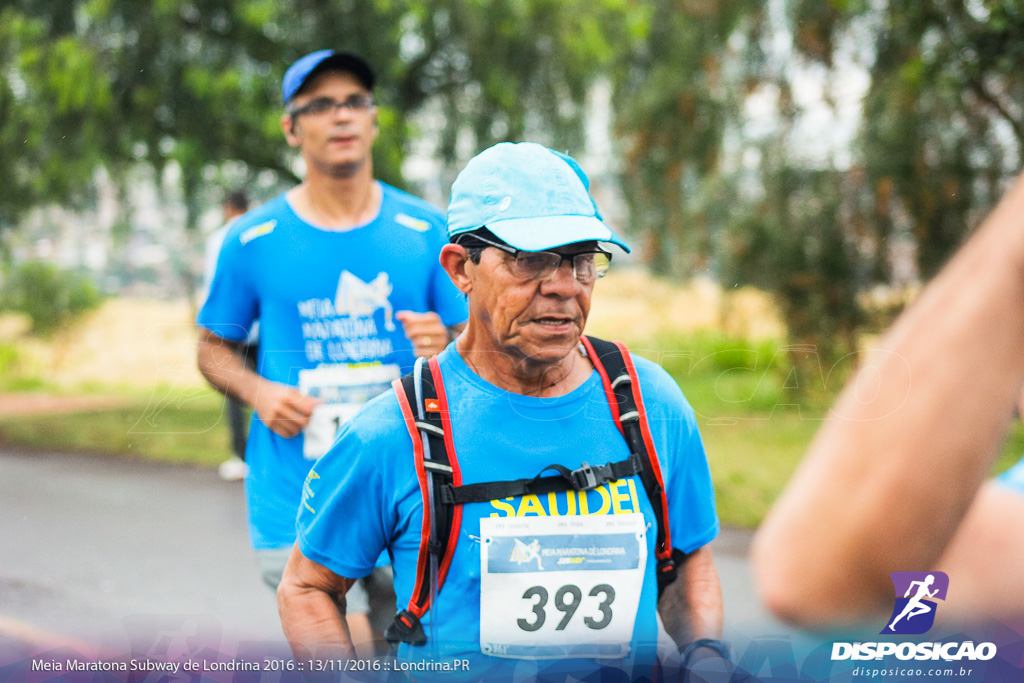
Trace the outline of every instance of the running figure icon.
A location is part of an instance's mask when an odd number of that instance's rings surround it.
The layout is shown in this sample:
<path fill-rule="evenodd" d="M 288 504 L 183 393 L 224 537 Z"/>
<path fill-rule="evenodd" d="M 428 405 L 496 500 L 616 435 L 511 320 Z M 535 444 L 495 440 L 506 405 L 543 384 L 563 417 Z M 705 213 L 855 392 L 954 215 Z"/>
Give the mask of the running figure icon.
<path fill-rule="evenodd" d="M 900 614 L 889 624 L 888 629 L 894 632 L 896 623 L 905 616 L 908 620 L 915 616 L 928 613 L 932 611 L 933 607 L 931 603 L 924 602 L 923 598 L 928 597 L 934 597 L 939 591 L 938 587 L 933 591 L 929 591 L 929 587 L 934 583 L 935 579 L 934 574 L 930 574 L 922 581 L 915 581 L 911 582 L 903 598 L 907 598 L 917 585 L 917 591 L 913 598 L 910 599 Z"/>
<path fill-rule="evenodd" d="M 514 539 L 514 546 L 509 558 L 510 561 L 519 564 L 529 563 L 533 560 L 537 560 L 538 571 L 543 571 L 542 561 L 540 555 L 540 548 L 539 539 L 534 539 L 529 545 L 518 539 Z"/>

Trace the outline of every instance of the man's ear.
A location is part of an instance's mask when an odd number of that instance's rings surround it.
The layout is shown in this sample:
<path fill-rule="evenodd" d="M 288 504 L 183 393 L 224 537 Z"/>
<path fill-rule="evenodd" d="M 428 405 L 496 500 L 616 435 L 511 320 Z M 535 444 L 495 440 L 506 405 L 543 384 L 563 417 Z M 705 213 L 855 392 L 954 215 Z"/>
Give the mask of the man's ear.
<path fill-rule="evenodd" d="M 471 263 L 467 250 L 463 246 L 455 244 L 447 244 L 441 250 L 439 259 L 442 266 L 455 286 L 464 294 L 468 295 L 472 288 L 472 281 L 466 271 L 467 265 Z"/>
<path fill-rule="evenodd" d="M 288 144 L 293 147 L 298 147 L 301 143 L 301 139 L 296 127 L 296 122 L 287 112 L 281 116 L 281 129 Z"/>

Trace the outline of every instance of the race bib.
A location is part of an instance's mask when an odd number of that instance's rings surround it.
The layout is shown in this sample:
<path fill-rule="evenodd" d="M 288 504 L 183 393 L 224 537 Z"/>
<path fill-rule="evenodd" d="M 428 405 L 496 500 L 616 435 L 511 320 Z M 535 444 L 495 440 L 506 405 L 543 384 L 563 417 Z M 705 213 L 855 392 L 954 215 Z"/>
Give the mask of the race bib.
<path fill-rule="evenodd" d="M 481 586 L 480 643 L 483 654 L 501 657 L 540 659 L 580 657 L 623 657 L 629 654 L 647 559 L 646 524 L 641 512 L 616 515 L 548 517 L 481 518 Z"/>
<path fill-rule="evenodd" d="M 324 402 L 315 408 L 304 431 L 303 456 L 308 459 L 318 459 L 331 447 L 341 426 L 356 413 L 365 402 L 390 388 L 391 381 L 401 376 L 397 364 L 354 365 L 340 364 L 325 364 L 313 369 L 299 370 L 299 392 Z"/>

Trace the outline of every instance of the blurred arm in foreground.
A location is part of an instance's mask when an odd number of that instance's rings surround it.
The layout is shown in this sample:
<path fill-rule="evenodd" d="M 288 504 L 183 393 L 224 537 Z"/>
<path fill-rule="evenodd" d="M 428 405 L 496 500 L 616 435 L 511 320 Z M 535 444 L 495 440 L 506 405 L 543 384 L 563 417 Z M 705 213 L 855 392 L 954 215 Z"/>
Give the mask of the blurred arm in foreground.
<path fill-rule="evenodd" d="M 762 599 L 779 617 L 806 626 L 859 620 L 890 608 L 892 596 L 891 572 L 938 568 L 949 573 L 956 586 L 948 602 L 955 611 L 1001 615 L 1024 612 L 1024 591 L 1019 589 L 1024 570 L 1024 496 L 995 484 L 983 484 L 1011 420 L 1024 380 L 1024 181 L 1019 180 L 979 230 L 884 337 L 843 392 L 796 474 L 759 531 L 751 554 Z"/>
<path fill-rule="evenodd" d="M 954 610 L 962 613 L 983 612 L 996 617 L 1023 614 L 1024 610 L 1024 535 L 1024 457 L 1020 462 L 998 479 L 983 485 L 952 541 L 940 559 L 938 568 L 955 577 L 956 592 L 947 601 Z M 1021 393 L 1019 412 L 1024 417 L 1024 392 Z"/>

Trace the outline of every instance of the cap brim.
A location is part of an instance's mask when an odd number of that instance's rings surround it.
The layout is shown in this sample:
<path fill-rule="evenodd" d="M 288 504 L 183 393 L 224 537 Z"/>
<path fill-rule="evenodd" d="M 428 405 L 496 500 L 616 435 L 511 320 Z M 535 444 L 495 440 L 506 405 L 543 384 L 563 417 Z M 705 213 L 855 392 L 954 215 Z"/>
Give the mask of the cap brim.
<path fill-rule="evenodd" d="M 592 216 L 559 216 L 536 218 L 517 218 L 491 222 L 484 226 L 500 239 L 511 246 L 524 251 L 541 251 L 579 242 L 591 241 L 608 242 L 615 244 L 628 253 L 631 248 L 601 221 Z"/>

